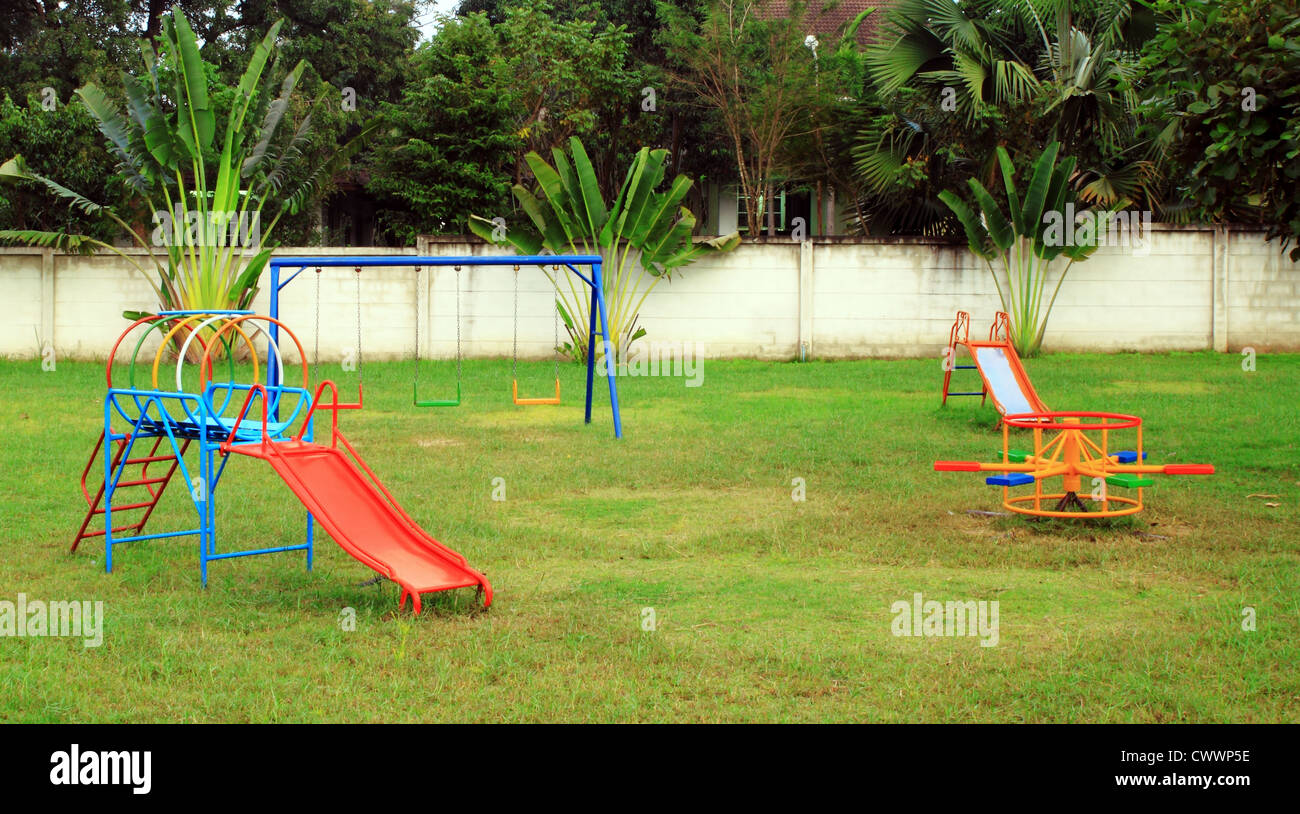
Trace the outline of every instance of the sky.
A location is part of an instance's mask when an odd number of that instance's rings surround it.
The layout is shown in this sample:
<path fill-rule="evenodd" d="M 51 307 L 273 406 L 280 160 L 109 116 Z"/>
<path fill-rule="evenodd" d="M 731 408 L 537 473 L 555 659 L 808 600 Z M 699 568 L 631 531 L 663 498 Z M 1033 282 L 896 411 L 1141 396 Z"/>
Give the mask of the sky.
<path fill-rule="evenodd" d="M 430 39 L 436 28 L 436 15 L 440 13 L 450 15 L 458 4 L 460 0 L 433 0 L 429 7 L 421 14 L 419 27 L 422 33 L 423 39 Z"/>

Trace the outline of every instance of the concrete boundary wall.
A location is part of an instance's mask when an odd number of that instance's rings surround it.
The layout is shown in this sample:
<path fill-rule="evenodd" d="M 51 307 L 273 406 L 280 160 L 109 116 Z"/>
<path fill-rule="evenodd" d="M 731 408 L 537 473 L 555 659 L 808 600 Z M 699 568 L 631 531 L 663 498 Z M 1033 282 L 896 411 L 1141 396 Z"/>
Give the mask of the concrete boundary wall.
<path fill-rule="evenodd" d="M 746 244 L 732 253 L 710 256 L 657 285 L 641 309 L 640 323 L 653 341 L 694 343 L 705 356 L 779 359 L 938 355 L 956 309 L 971 311 L 977 331 L 983 331 L 1000 305 L 987 268 L 959 244 L 919 239 L 829 240 Z M 1144 255 L 1109 246 L 1070 270 L 1049 323 L 1046 348 L 1065 351 L 1300 350 L 1300 270 L 1257 232 L 1155 224 Z M 103 358 L 125 325 L 121 312 L 157 308 L 150 285 L 121 258 L 109 253 L 86 257 L 25 248 L 0 248 L 0 294 L 8 309 L 0 326 L 0 356 L 32 359 L 51 343 L 60 358 Z M 361 318 L 365 359 L 402 358 L 412 355 L 418 303 L 423 353 L 433 357 L 455 355 L 456 278 L 452 268 L 426 269 L 418 281 L 411 267 L 366 269 L 361 282 Z M 514 272 L 508 267 L 465 267 L 460 278 L 461 339 L 466 356 L 509 356 L 513 339 Z M 351 268 L 325 269 L 320 280 L 320 354 L 326 360 L 342 358 L 356 345 L 356 279 Z M 554 327 L 550 284 L 535 267 L 520 272 L 518 332 L 521 357 L 538 358 L 549 354 Z M 462 239 L 425 238 L 416 249 L 282 248 L 277 257 L 319 255 L 500 254 L 498 249 Z M 286 288 L 281 313 L 311 355 L 316 342 L 316 279 L 310 270 Z M 269 300 L 264 289 L 254 303 L 265 314 Z"/>

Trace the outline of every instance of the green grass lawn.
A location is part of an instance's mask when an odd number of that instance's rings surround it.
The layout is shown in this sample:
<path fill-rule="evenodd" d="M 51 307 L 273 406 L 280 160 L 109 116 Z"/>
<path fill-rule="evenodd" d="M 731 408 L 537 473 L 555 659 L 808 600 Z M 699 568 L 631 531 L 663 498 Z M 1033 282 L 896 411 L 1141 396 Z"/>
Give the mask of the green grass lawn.
<path fill-rule="evenodd" d="M 1213 462 L 1216 476 L 1160 478 L 1137 517 L 1085 524 L 972 514 L 999 509 L 1000 492 L 977 475 L 930 471 L 935 458 L 989 458 L 1001 442 L 990 410 L 967 398 L 940 410 L 938 360 L 814 363 L 706 362 L 703 387 L 686 388 L 680 378 L 621 378 L 625 439 L 613 440 L 605 390 L 598 385 L 594 424 L 582 425 L 582 370 L 564 368 L 564 406 L 520 408 L 510 404 L 509 361 L 466 361 L 464 404 L 451 410 L 410 407 L 410 364 L 367 364 L 367 409 L 341 415 L 345 432 L 415 520 L 491 578 L 497 599 L 490 612 L 474 612 L 472 591 L 427 595 L 424 615 L 397 612 L 397 592 L 321 534 L 312 573 L 299 552 L 216 562 L 201 590 L 194 538 L 118 546 L 113 575 L 104 574 L 102 544 L 67 550 L 85 508 L 77 482 L 102 416 L 103 366 L 65 362 L 43 374 L 38 362 L 0 362 L 0 506 L 0 598 L 104 600 L 105 640 L 97 649 L 70 638 L 0 638 L 0 721 L 1295 721 L 1300 719 L 1300 469 L 1296 468 L 1300 356 L 1262 356 L 1251 374 L 1231 355 L 1052 355 L 1026 363 L 1042 397 L 1056 409 L 1109 410 L 1142 415 L 1152 462 Z M 302 508 L 262 461 L 236 457 L 219 490 L 218 541 L 223 550 L 293 544 L 304 529 Z M 895 637 L 889 606 L 918 592 L 937 600 L 998 600 L 999 644 L 982 648 L 977 638 Z M 173 487 L 148 531 L 195 526 L 191 503 Z M 521 365 L 521 391 L 546 394 L 549 364 Z M 452 368 L 427 365 L 430 397 Z M 356 631 L 341 630 L 341 611 L 355 608 Z M 506 501 L 492 501 L 493 478 L 505 478 Z M 806 502 L 792 501 L 794 478 L 806 480 Z M 642 630 L 643 608 L 654 608 L 657 630 Z M 1256 609 L 1257 630 L 1241 627 L 1245 607 Z"/>

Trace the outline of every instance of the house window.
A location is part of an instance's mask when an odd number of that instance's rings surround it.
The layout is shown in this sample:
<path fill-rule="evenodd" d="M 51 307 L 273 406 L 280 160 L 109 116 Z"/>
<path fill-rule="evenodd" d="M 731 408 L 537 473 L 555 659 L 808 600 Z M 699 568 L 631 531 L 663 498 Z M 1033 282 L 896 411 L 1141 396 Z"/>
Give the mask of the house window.
<path fill-rule="evenodd" d="M 782 190 L 773 196 L 773 202 L 772 213 L 774 217 L 776 232 L 786 232 L 786 192 Z M 746 232 L 748 228 L 748 214 L 750 198 L 737 191 L 737 200 L 738 231 Z M 767 210 L 762 208 L 761 230 L 766 231 L 767 225 Z M 762 196 L 758 196 L 757 200 L 761 206 Z"/>

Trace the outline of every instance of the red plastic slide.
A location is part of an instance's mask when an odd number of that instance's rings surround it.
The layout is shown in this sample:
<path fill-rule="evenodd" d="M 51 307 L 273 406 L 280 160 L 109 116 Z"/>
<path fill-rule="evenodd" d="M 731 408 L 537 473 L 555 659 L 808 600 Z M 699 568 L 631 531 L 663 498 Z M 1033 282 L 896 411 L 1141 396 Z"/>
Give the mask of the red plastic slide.
<path fill-rule="evenodd" d="M 325 530 L 350 555 L 401 586 L 403 608 L 408 594 L 413 600 L 415 614 L 420 614 L 422 593 L 466 587 L 479 586 L 485 608 L 492 602 L 492 589 L 485 575 L 468 566 L 466 558 L 432 538 L 397 504 L 377 480 L 368 479 L 340 448 L 298 441 L 232 447 L 230 451 L 265 458 Z"/>

